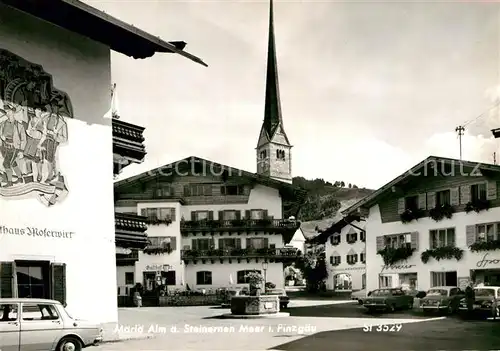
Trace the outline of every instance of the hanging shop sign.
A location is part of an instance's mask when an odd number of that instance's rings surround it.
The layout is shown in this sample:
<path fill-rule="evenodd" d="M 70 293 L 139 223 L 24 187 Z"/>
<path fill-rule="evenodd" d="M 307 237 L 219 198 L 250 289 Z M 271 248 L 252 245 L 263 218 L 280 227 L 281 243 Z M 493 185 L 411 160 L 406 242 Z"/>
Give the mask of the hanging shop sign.
<path fill-rule="evenodd" d="M 145 270 L 146 271 L 167 271 L 171 270 L 172 266 L 168 265 L 158 264 L 152 264 L 150 265 L 146 265 Z"/>

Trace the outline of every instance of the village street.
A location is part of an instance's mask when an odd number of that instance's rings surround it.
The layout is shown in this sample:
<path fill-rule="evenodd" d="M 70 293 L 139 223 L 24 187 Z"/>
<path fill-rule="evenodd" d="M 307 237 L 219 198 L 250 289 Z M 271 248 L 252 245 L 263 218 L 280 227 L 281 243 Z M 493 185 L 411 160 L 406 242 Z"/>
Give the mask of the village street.
<path fill-rule="evenodd" d="M 288 318 L 254 319 L 240 320 L 215 318 L 229 310 L 210 307 L 189 307 L 120 309 L 119 316 L 121 324 L 124 328 L 121 338 L 144 338 L 134 340 L 106 343 L 89 350 L 184 350 L 188 349 L 205 350 L 264 350 L 268 349 L 291 350 L 304 350 L 312 347 L 316 350 L 330 350 L 333 341 L 344 350 L 386 350 L 388 342 L 398 346 L 394 349 L 430 350 L 447 349 L 492 349 L 484 345 L 499 346 L 500 337 L 492 335 L 491 328 L 499 328 L 498 323 L 475 321 L 461 321 L 454 318 L 436 317 L 425 317 L 413 312 L 398 312 L 380 317 L 375 315 L 366 315 L 362 307 L 352 302 L 347 303 L 340 301 L 307 301 L 293 300 L 288 311 L 292 315 Z M 143 327 L 142 333 L 133 330 L 129 333 L 125 332 L 126 327 L 137 328 Z M 380 331 L 376 330 L 378 325 L 383 325 Z"/>

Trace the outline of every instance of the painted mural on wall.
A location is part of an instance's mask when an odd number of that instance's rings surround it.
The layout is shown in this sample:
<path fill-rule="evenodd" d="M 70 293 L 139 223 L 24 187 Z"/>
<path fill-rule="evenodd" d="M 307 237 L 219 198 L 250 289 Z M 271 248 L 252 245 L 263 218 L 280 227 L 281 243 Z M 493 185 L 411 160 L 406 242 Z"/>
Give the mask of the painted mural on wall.
<path fill-rule="evenodd" d="M 66 119 L 74 117 L 70 100 L 67 94 L 54 88 L 52 84 L 52 77 L 44 71 L 41 66 L 29 62 L 7 51 L 0 49 L 0 197 L 9 199 L 22 198 L 29 196 L 36 197 L 48 206 L 53 205 L 64 198 L 67 194 L 68 190 L 66 186 L 63 173 L 57 160 L 57 155 L 59 147 L 68 141 L 68 129 Z"/>

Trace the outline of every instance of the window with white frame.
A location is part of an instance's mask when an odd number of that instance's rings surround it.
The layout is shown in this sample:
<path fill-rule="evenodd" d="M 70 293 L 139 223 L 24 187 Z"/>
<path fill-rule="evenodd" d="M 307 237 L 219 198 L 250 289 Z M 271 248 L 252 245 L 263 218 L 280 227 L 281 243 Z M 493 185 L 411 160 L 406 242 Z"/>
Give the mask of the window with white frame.
<path fill-rule="evenodd" d="M 330 264 L 336 266 L 341 264 L 341 256 L 339 255 L 332 255 L 334 256 L 330 256 Z"/>
<path fill-rule="evenodd" d="M 446 228 L 443 229 L 430 230 L 430 249 L 434 249 L 444 247 L 454 247 L 456 242 L 455 235 L 455 228 Z"/>
<path fill-rule="evenodd" d="M 251 210 L 250 214 L 251 218 L 251 219 L 255 220 L 264 219 L 264 210 Z"/>
<path fill-rule="evenodd" d="M 481 242 L 487 242 L 494 241 L 500 239 L 500 223 L 490 223 L 488 224 L 481 224 L 476 226 L 476 241 Z"/>
<path fill-rule="evenodd" d="M 392 276 L 384 275 L 380 275 L 379 278 L 379 288 L 391 288 L 392 286 Z"/>
<path fill-rule="evenodd" d="M 436 192 L 436 205 L 440 206 L 449 205 L 450 205 L 450 200 L 451 194 L 450 190 L 442 190 L 444 191 L 440 191 Z"/>
<path fill-rule="evenodd" d="M 407 247 L 411 247 L 411 233 L 406 233 L 408 234 L 403 234 L 385 235 L 384 238 L 384 243 L 386 247 L 397 248 Z"/>
<path fill-rule="evenodd" d="M 176 219 L 176 212 L 175 208 L 171 207 L 167 207 L 165 208 L 145 208 L 141 209 L 141 215 L 147 217 L 149 221 L 150 220 L 166 220 L 175 221 Z"/>
<path fill-rule="evenodd" d="M 238 213 L 240 213 L 239 211 L 233 210 L 226 210 L 222 212 L 224 213 L 223 214 L 224 220 L 234 220 L 238 219 Z"/>
<path fill-rule="evenodd" d="M 458 284 L 457 273 L 456 271 L 451 271 L 447 272 L 431 272 L 431 287 L 450 286 L 457 286 Z"/>
<path fill-rule="evenodd" d="M 194 217 L 196 221 L 198 221 L 207 220 L 209 217 L 209 211 L 196 211 Z"/>
<path fill-rule="evenodd" d="M 486 200 L 487 198 L 487 192 L 486 185 L 485 183 L 481 183 L 479 184 L 475 184 L 471 186 L 471 201 L 477 201 Z"/>
<path fill-rule="evenodd" d="M 358 259 L 358 255 L 356 254 L 348 254 L 346 258 L 347 259 L 347 263 L 351 265 L 355 264 L 356 262 L 357 264 Z"/>

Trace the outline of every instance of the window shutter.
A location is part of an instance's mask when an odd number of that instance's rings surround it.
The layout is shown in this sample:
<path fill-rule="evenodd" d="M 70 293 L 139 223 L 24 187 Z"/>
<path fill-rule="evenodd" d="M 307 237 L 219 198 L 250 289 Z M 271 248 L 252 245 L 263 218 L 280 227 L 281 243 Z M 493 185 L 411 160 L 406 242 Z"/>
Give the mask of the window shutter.
<path fill-rule="evenodd" d="M 399 198 L 398 201 L 398 214 L 402 214 L 405 210 L 405 199 L 403 198 Z"/>
<path fill-rule="evenodd" d="M 215 249 L 215 239 L 212 237 L 210 240 L 210 249 Z"/>
<path fill-rule="evenodd" d="M 224 244 L 224 240 L 223 238 L 219 238 L 218 241 L 218 248 L 221 249 L 225 249 Z"/>
<path fill-rule="evenodd" d="M 185 185 L 184 187 L 183 194 L 184 192 L 184 196 L 190 196 L 190 189 L 189 185 Z"/>
<path fill-rule="evenodd" d="M 14 262 L 0 262 L 0 298 L 14 298 Z"/>
<path fill-rule="evenodd" d="M 354 263 L 357 263 L 358 261 L 358 254 L 355 254 L 354 257 Z"/>
<path fill-rule="evenodd" d="M 218 220 L 222 221 L 223 219 L 224 221 L 224 211 L 218 211 Z"/>
<path fill-rule="evenodd" d="M 377 252 L 384 249 L 384 237 L 382 236 L 377 236 L 376 239 L 376 248 Z"/>
<path fill-rule="evenodd" d="M 253 248 L 252 245 L 252 240 L 250 238 L 246 238 L 246 247 L 247 249 L 251 249 Z"/>
<path fill-rule="evenodd" d="M 431 192 L 427 193 L 427 207 L 428 209 L 432 209 L 436 207 L 436 193 L 434 192 Z"/>
<path fill-rule="evenodd" d="M 418 205 L 419 209 L 423 209 L 423 210 L 427 209 L 427 194 L 425 193 L 418 195 Z"/>
<path fill-rule="evenodd" d="M 208 214 L 208 218 L 209 220 L 213 220 L 214 218 L 214 213 L 213 211 L 209 211 Z"/>
<path fill-rule="evenodd" d="M 334 264 L 334 260 L 333 256 L 330 256 L 330 264 L 333 265 Z"/>
<path fill-rule="evenodd" d="M 172 250 L 176 250 L 177 248 L 177 244 L 176 239 L 178 238 L 174 237 L 170 237 L 170 246 Z"/>
<path fill-rule="evenodd" d="M 336 257 L 338 257 L 338 264 L 341 264 L 342 260 L 341 261 L 341 256 L 340 255 Z"/>
<path fill-rule="evenodd" d="M 411 235 L 411 248 L 418 250 L 418 232 L 412 232 Z"/>
<path fill-rule="evenodd" d="M 497 198 L 497 184 L 496 180 L 491 180 L 487 182 L 487 200 L 493 200 Z"/>
<path fill-rule="evenodd" d="M 237 249 L 240 249 L 241 247 L 241 240 L 242 239 L 239 238 L 235 239 L 235 244 L 237 245 L 235 245 Z"/>
<path fill-rule="evenodd" d="M 459 205 L 459 187 L 450 189 L 450 205 L 455 206 L 455 205 Z"/>
<path fill-rule="evenodd" d="M 333 245 L 334 243 L 334 235 L 330 236 L 330 244 Z"/>
<path fill-rule="evenodd" d="M 358 235 L 359 234 L 355 233 L 353 235 L 353 241 L 357 241 L 358 239 Z"/>
<path fill-rule="evenodd" d="M 337 238 L 337 239 L 340 244 L 342 236 L 339 234 L 338 233 Z"/>
<path fill-rule="evenodd" d="M 263 210 L 263 217 L 264 219 L 268 219 L 268 210 Z"/>
<path fill-rule="evenodd" d="M 66 264 L 53 263 L 51 264 L 52 274 L 52 299 L 60 302 L 64 306 L 66 306 Z"/>
<path fill-rule="evenodd" d="M 191 220 L 194 221 L 196 220 L 196 213 L 197 212 L 193 211 L 191 213 Z"/>
<path fill-rule="evenodd" d="M 471 186 L 469 185 L 465 185 L 460 187 L 460 203 L 462 204 L 466 204 L 471 201 Z"/>
<path fill-rule="evenodd" d="M 476 241 L 476 226 L 472 225 L 468 225 L 470 226 L 466 226 L 466 244 L 468 247 L 475 243 Z"/>
<path fill-rule="evenodd" d="M 241 219 L 241 210 L 236 210 L 236 219 L 239 220 Z"/>
<path fill-rule="evenodd" d="M 269 248 L 269 238 L 264 238 L 264 248 Z"/>
<path fill-rule="evenodd" d="M 192 239 L 192 249 L 194 250 L 198 250 L 198 241 L 196 239 Z"/>
<path fill-rule="evenodd" d="M 246 210 L 245 213 L 245 218 L 247 219 L 251 219 L 251 212 L 250 210 Z"/>

